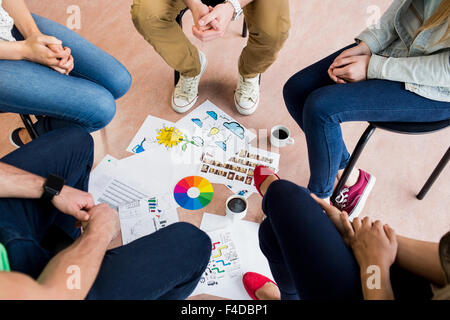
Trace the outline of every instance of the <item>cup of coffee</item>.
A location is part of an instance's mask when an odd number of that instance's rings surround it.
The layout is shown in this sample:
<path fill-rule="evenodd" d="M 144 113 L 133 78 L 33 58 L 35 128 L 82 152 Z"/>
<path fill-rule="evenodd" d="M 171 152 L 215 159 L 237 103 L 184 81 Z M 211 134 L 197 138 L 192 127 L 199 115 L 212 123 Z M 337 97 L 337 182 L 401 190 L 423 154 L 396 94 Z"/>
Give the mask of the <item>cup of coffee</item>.
<path fill-rule="evenodd" d="M 271 129 L 270 140 L 272 146 L 280 148 L 280 147 L 284 147 L 288 145 L 293 145 L 295 142 L 294 137 L 293 139 L 290 135 L 290 130 L 286 127 L 281 125 L 277 125 L 279 126 L 276 126 Z"/>
<path fill-rule="evenodd" d="M 231 218 L 232 221 L 241 219 L 245 217 L 247 212 L 248 204 L 247 200 L 243 197 L 238 195 L 232 195 L 227 199 L 226 204 L 226 215 Z"/>

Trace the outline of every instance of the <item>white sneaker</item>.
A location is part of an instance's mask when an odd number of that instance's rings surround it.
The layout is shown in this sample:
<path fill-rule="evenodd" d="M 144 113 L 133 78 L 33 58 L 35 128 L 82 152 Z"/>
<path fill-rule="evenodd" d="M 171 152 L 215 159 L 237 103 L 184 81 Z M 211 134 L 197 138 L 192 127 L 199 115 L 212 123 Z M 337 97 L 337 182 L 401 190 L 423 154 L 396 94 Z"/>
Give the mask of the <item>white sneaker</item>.
<path fill-rule="evenodd" d="M 201 76 L 202 76 L 206 69 L 208 64 L 206 56 L 203 52 L 199 51 L 199 54 L 201 66 L 201 71 L 199 75 L 194 77 L 188 77 L 181 75 L 179 80 L 174 90 L 172 97 L 172 108 L 178 113 L 184 113 L 188 111 L 196 104 L 198 97 L 198 88 Z"/>
<path fill-rule="evenodd" d="M 234 99 L 235 105 L 239 113 L 243 115 L 249 115 L 253 114 L 256 110 L 259 104 L 260 88 L 260 74 L 256 77 L 252 78 L 245 78 L 239 75 L 239 79 L 237 88 L 234 95 Z"/>

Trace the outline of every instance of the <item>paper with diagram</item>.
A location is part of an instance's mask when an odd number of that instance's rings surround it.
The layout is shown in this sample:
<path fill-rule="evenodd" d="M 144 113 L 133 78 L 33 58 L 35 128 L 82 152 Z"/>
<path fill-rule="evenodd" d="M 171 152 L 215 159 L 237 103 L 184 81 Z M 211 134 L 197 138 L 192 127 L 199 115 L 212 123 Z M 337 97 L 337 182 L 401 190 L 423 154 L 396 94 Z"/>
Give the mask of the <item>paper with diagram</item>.
<path fill-rule="evenodd" d="M 90 177 L 88 190 L 93 196 L 96 204 L 103 203 L 107 203 L 111 207 L 117 211 L 120 206 L 149 196 L 147 192 L 134 181 L 125 175 L 123 171 L 119 170 L 119 160 L 118 160 L 108 154 L 97 166 L 92 172 Z"/>
<path fill-rule="evenodd" d="M 212 245 L 212 252 L 209 264 L 192 295 L 205 294 L 236 300 L 249 300 L 250 298 L 243 287 L 242 280 L 243 275 L 247 272 L 256 272 L 273 279 L 267 260 L 264 256 L 259 248 L 258 235 L 259 224 L 246 221 L 237 221 L 230 223 L 229 217 L 210 214 L 205 214 L 202 223 L 202 228 L 207 227 L 207 232 L 211 239 Z M 219 230 L 209 231 L 214 224 L 228 226 Z"/>
<path fill-rule="evenodd" d="M 166 202 L 162 201 L 157 197 L 153 197 L 151 198 L 143 199 L 124 205 L 119 208 L 119 216 L 120 220 L 123 244 L 125 245 L 159 230 L 169 225 L 179 221 L 176 208 L 168 206 Z"/>
<path fill-rule="evenodd" d="M 202 138 L 197 136 L 192 136 L 192 129 L 188 128 L 182 128 L 172 122 L 155 117 L 149 115 L 146 119 L 133 139 L 127 149 L 127 151 L 136 154 L 142 153 L 149 150 L 159 150 L 163 149 L 168 151 L 175 150 L 183 152 L 179 154 L 199 151 L 204 146 L 204 142 Z"/>
<path fill-rule="evenodd" d="M 202 138 L 204 142 L 204 148 L 218 157 L 223 156 L 225 161 L 229 156 L 238 152 L 251 142 L 256 136 L 256 135 L 208 100 L 193 111 L 176 123 L 177 126 L 188 128 L 193 127 L 195 130 L 194 135 Z"/>

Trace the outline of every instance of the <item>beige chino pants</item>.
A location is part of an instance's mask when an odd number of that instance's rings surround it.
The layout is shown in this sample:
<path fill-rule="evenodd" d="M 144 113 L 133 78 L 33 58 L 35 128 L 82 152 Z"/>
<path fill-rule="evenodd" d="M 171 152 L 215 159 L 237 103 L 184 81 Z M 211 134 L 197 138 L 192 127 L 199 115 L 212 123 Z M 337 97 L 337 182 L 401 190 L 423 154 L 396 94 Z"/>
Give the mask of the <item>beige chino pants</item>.
<path fill-rule="evenodd" d="M 166 62 L 169 66 L 186 76 L 192 77 L 199 75 L 201 69 L 198 50 L 188 39 L 176 21 L 176 17 L 186 6 L 183 0 L 134 0 L 131 11 L 133 21 L 136 28 L 140 33 L 154 48 Z M 290 27 L 289 0 L 255 0 L 243 9 L 249 32 L 249 37 L 247 45 L 243 50 L 239 60 L 239 73 L 246 78 L 254 77 L 266 71 L 275 61 L 277 56 L 288 36 Z"/>

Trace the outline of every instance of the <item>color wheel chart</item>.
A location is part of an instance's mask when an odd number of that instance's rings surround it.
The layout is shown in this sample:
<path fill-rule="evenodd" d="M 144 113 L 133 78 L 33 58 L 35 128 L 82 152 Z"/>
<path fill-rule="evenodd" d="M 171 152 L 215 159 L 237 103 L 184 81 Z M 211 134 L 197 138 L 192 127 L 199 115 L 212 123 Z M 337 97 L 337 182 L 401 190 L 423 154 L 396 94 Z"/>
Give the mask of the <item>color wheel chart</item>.
<path fill-rule="evenodd" d="M 201 209 L 205 207 L 211 202 L 213 198 L 214 192 L 213 188 L 210 182 L 206 179 L 202 177 L 196 176 L 190 176 L 183 179 L 179 181 L 175 187 L 174 192 L 174 197 L 179 206 L 185 209 L 190 210 L 196 210 Z"/>

